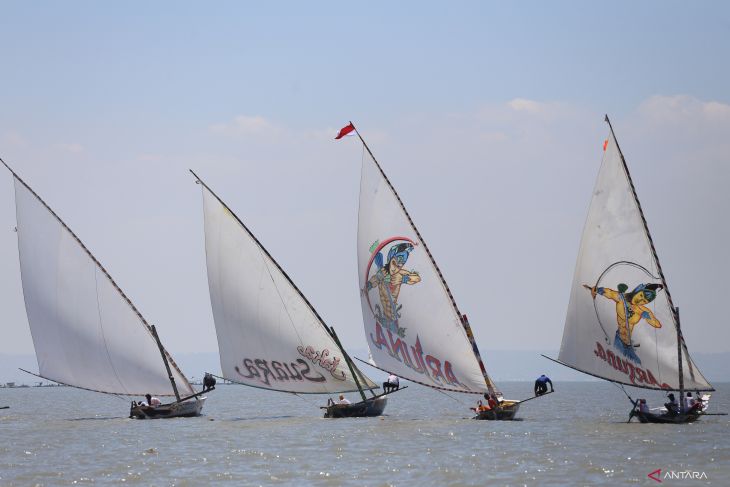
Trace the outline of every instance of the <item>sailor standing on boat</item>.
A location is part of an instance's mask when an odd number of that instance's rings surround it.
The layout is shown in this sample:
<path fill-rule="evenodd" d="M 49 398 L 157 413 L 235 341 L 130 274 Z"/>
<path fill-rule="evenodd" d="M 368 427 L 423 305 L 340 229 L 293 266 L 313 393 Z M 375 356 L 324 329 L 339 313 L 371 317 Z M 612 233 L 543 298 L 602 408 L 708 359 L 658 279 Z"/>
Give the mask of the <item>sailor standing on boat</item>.
<path fill-rule="evenodd" d="M 399 377 L 394 374 L 390 374 L 387 380 L 383 384 L 383 389 L 384 393 L 392 392 L 399 389 Z"/>
<path fill-rule="evenodd" d="M 216 381 L 216 379 L 209 373 L 205 373 L 203 381 L 203 388 L 205 392 L 210 391 L 215 389 Z"/>
<path fill-rule="evenodd" d="M 550 383 L 550 392 L 554 392 L 553 385 L 551 381 L 546 375 L 542 374 L 541 376 L 536 379 L 534 387 L 534 392 L 536 396 L 540 396 L 547 393 L 547 384 Z"/>

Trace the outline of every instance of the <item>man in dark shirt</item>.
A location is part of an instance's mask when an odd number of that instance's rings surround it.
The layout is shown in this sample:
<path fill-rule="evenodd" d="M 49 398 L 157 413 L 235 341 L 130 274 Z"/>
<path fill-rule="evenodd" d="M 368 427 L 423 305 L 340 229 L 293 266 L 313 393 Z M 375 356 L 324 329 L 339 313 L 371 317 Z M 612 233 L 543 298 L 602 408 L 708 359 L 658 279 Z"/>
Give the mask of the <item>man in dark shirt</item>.
<path fill-rule="evenodd" d="M 547 384 L 550 384 L 550 392 L 554 392 L 553 385 L 551 381 L 547 376 L 543 374 L 540 377 L 536 379 L 534 387 L 534 392 L 537 397 L 546 393 L 547 393 Z"/>

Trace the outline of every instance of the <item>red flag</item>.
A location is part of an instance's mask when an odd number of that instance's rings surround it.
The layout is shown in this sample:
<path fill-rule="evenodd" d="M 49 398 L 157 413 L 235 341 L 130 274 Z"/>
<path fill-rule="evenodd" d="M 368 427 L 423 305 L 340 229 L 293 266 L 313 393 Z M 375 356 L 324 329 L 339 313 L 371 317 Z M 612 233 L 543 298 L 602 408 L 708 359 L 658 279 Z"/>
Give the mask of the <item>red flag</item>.
<path fill-rule="evenodd" d="M 343 137 L 351 132 L 355 130 L 354 124 L 350 123 L 349 124 L 341 129 L 335 138 L 335 140 L 339 139 Z"/>
<path fill-rule="evenodd" d="M 605 152 L 608 144 L 608 139 L 605 139 L 604 143 L 603 144 L 603 149 Z"/>

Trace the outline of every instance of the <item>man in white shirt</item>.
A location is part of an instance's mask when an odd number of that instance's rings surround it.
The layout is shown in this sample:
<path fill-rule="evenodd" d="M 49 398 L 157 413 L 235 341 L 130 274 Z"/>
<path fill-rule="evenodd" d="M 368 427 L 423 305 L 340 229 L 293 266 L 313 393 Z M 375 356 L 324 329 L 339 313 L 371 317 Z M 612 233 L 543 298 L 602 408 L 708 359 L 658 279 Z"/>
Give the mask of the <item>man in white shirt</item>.
<path fill-rule="evenodd" d="M 695 403 L 695 401 L 693 397 L 691 392 L 687 392 L 686 396 L 684 399 L 684 411 L 685 413 L 691 410 Z"/>
<path fill-rule="evenodd" d="M 161 405 L 161 401 L 156 397 L 151 396 L 150 394 L 146 394 L 145 397 L 146 401 L 141 401 L 138 406 L 149 407 L 153 407 L 153 408 L 158 406 Z"/>
<path fill-rule="evenodd" d="M 345 398 L 343 394 L 340 394 L 339 397 L 339 401 L 338 399 L 337 404 L 342 404 L 347 405 L 352 403 L 346 398 Z"/>

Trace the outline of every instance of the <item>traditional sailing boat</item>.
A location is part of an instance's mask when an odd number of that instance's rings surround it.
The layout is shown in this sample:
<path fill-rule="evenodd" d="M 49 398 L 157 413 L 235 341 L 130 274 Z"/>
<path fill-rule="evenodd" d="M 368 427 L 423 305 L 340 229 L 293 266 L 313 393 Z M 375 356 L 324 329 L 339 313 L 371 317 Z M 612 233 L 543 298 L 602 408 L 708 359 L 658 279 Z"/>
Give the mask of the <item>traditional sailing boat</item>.
<path fill-rule="evenodd" d="M 354 125 L 351 123 L 340 131 L 337 138 L 354 131 L 364 146 L 361 177 L 357 247 L 363 321 L 373 366 L 425 386 L 446 391 L 484 395 L 498 401 L 498 407 L 477 409 L 476 419 L 514 420 L 521 401 L 504 399 L 487 373 L 466 315 L 461 313 L 438 266 L 397 193 Z"/>
<path fill-rule="evenodd" d="M 330 400 L 325 409 L 325 417 L 357 417 L 382 415 L 387 402 L 386 394 L 377 395 L 371 391 L 379 387 L 356 367 L 342 346 L 333 328 L 326 325 L 322 318 L 285 272 L 254 235 L 220 198 L 191 170 L 202 189 L 203 197 L 206 256 L 210 296 L 218 342 L 223 378 L 236 383 L 270 390 L 300 394 L 330 394 L 359 391 L 362 401 L 352 404 L 337 404 Z M 372 397 L 364 395 L 367 389 Z"/>
<path fill-rule="evenodd" d="M 176 396 L 174 402 L 153 407 L 132 404 L 129 417 L 148 418 L 198 416 L 206 398 L 195 392 L 190 384 L 161 343 L 154 325 L 150 326 L 140 313 L 107 272 L 81 241 L 60 218 L 5 162 L 0 160 L 14 176 L 18 243 L 22 283 L 27 313 L 40 373 L 25 372 L 47 380 L 81 389 L 121 396 L 141 396 L 147 394 L 158 396 Z"/>
<path fill-rule="evenodd" d="M 604 145 L 604 154 L 582 236 L 558 362 L 585 373 L 617 383 L 642 388 L 680 392 L 679 410 L 675 411 L 652 412 L 643 408 L 637 408 L 638 401 L 633 401 L 635 409 L 631 412 L 642 422 L 681 423 L 695 421 L 702 412 L 699 407 L 689 411 L 685 408 L 684 391 L 710 391 L 714 390 L 693 362 L 689 354 L 681 332 L 679 310 L 674 305 L 632 179 L 607 115 L 610 134 Z"/>

